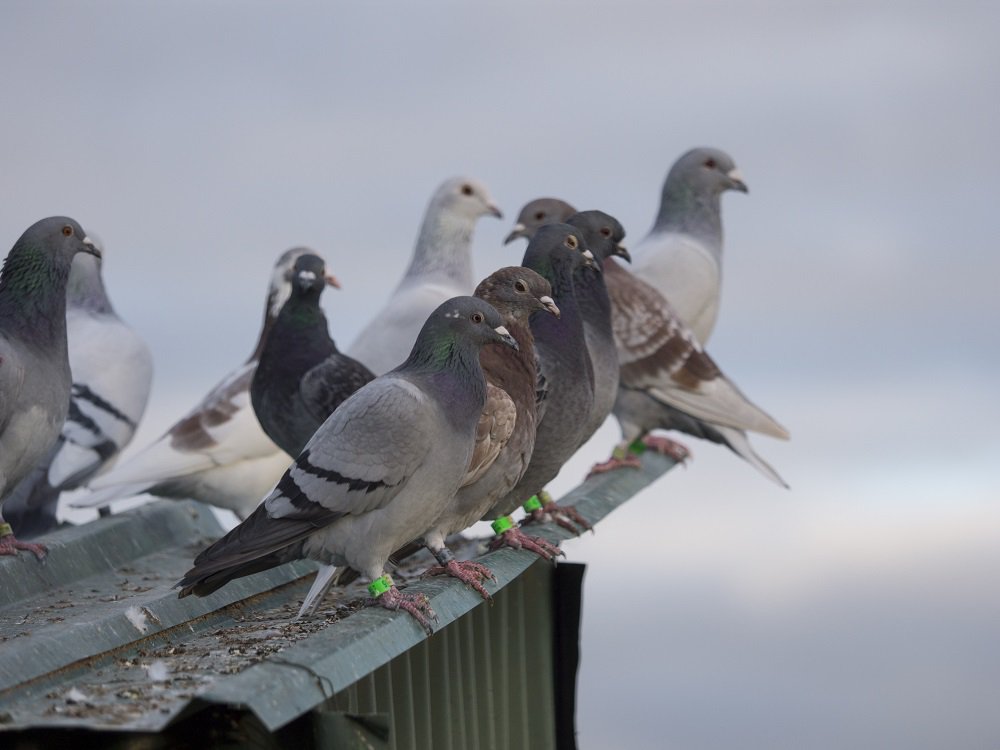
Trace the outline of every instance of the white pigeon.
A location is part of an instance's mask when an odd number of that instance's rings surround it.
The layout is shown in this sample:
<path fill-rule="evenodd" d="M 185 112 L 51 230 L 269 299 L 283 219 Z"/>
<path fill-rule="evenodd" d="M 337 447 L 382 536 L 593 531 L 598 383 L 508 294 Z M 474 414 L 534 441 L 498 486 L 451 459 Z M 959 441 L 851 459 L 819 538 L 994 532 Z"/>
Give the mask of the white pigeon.
<path fill-rule="evenodd" d="M 652 229 L 632 252 L 632 272 L 658 290 L 703 345 L 707 342 L 714 328 L 719 310 L 721 285 L 723 240 L 720 204 L 721 194 L 727 190 L 749 191 L 731 157 L 719 149 L 695 148 L 682 155 L 672 166 L 663 185 L 660 207 Z"/>
<path fill-rule="evenodd" d="M 299 255 L 315 252 L 300 246 L 283 253 L 274 267 L 266 302 L 264 322 L 254 352 L 246 362 L 216 385 L 201 402 L 154 443 L 91 483 L 92 494 L 73 501 L 75 508 L 105 505 L 111 500 L 147 493 L 171 498 L 192 498 L 232 511 L 241 518 L 246 518 L 273 487 L 292 461 L 263 431 L 253 411 L 249 390 L 261 350 L 278 313 L 290 294 L 292 268 Z"/>
<path fill-rule="evenodd" d="M 45 533 L 57 526 L 56 513 L 60 493 L 83 486 L 96 475 L 111 467 L 133 436 L 147 404 L 152 383 L 153 363 L 150 350 L 141 337 L 116 314 L 107 295 L 101 273 L 103 250 L 95 240 L 102 257 L 81 253 L 74 257 L 67 286 L 67 326 L 68 352 L 72 381 L 69 411 L 58 441 L 48 456 L 18 486 L 5 505 L 5 517 L 19 535 L 30 537 Z"/>
<path fill-rule="evenodd" d="M 503 218 L 484 184 L 470 178 L 455 177 L 444 182 L 434 194 L 428 206 L 409 267 L 383 308 L 361 332 L 347 351 L 349 356 L 361 362 L 376 374 L 382 374 L 401 363 L 408 355 L 425 320 L 441 303 L 455 296 L 471 295 L 475 284 L 472 269 L 471 246 L 474 229 L 479 218 L 486 215 Z"/>

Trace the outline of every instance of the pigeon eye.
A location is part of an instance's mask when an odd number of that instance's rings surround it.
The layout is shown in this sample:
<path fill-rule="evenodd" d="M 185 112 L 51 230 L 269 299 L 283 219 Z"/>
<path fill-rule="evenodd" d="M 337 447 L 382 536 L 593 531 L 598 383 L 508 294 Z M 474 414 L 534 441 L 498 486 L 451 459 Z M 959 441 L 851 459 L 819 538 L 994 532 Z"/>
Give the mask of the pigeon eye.
<path fill-rule="evenodd" d="M 74 232 L 72 226 L 68 225 L 63 226 L 61 231 L 64 236 L 68 237 L 72 236 Z"/>
<path fill-rule="evenodd" d="M 515 290 L 518 292 L 523 293 L 527 291 L 527 286 L 523 281 L 519 280 L 515 282 Z"/>
<path fill-rule="evenodd" d="M 708 158 L 704 163 L 705 168 L 714 169 L 718 166 L 714 158 Z"/>
<path fill-rule="evenodd" d="M 606 238 L 610 237 L 611 235 L 611 230 L 607 227 L 602 227 L 599 231 L 602 236 Z"/>
<path fill-rule="evenodd" d="M 578 248 L 578 242 L 576 238 L 572 235 L 568 235 L 566 239 L 564 244 L 569 248 L 574 250 Z"/>
<path fill-rule="evenodd" d="M 545 216 L 545 212 L 541 211 L 539 211 L 535 213 L 534 218 L 536 221 L 540 221 L 544 220 Z"/>
<path fill-rule="evenodd" d="M 472 186 L 468 184 L 463 184 L 461 188 L 461 193 L 466 196 L 471 196 L 474 192 Z"/>
<path fill-rule="evenodd" d="M 474 312 L 470 317 L 471 321 L 475 324 L 480 324 L 485 320 L 482 314 L 478 312 Z"/>

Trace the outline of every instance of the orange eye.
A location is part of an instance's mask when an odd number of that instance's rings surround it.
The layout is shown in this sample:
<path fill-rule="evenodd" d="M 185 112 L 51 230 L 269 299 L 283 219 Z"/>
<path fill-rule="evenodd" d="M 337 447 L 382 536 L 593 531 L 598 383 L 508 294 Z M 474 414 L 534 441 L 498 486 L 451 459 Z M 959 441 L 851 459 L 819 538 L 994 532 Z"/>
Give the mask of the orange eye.
<path fill-rule="evenodd" d="M 571 249 L 578 249 L 578 242 L 575 236 L 571 235 L 568 235 L 565 241 L 565 245 Z"/>
<path fill-rule="evenodd" d="M 69 237 L 74 234 L 73 228 L 69 225 L 64 225 L 61 231 L 64 236 Z"/>

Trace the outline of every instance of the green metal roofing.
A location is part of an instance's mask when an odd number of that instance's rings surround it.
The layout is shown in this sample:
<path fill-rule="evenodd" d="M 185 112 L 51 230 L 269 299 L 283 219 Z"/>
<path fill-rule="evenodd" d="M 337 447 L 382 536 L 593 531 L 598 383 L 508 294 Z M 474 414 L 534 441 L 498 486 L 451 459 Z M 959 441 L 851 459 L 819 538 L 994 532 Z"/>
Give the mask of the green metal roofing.
<path fill-rule="evenodd" d="M 222 532 L 211 511 L 197 503 L 164 501 L 55 533 L 49 540 L 50 556 L 41 564 L 28 554 L 0 560 L 0 732 L 31 727 L 83 727 L 93 729 L 157 731 L 212 705 L 249 710 L 272 732 L 310 710 L 428 637 L 407 613 L 360 607 L 365 592 L 361 581 L 327 598 L 316 617 L 300 622 L 292 621 L 317 566 L 306 560 L 232 582 L 209 597 L 177 599 L 173 586 L 198 551 Z M 621 470 L 591 478 L 561 499 L 594 524 L 674 465 L 669 459 L 647 452 L 641 470 Z M 418 556 L 405 564 L 393 577 L 430 597 L 438 630 L 485 602 L 462 583 L 449 577 L 419 579 L 432 559 Z M 540 560 L 531 552 L 503 549 L 480 557 L 498 577 L 486 587 L 496 592 Z M 570 537 L 568 532 L 551 523 L 531 532 L 556 542 Z M 482 545 L 470 539 L 458 556 L 473 557 Z"/>

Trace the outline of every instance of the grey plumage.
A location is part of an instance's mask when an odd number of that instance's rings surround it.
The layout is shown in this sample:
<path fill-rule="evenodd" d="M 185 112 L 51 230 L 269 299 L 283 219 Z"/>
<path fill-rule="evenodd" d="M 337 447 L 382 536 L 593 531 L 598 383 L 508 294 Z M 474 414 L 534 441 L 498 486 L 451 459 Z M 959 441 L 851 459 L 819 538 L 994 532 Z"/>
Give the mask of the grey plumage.
<path fill-rule="evenodd" d="M 50 217 L 34 224 L 24 232 L 7 255 L 0 278 L 0 504 L 53 447 L 68 413 L 71 382 L 66 331 L 66 286 L 74 257 L 77 253 L 100 254 L 77 222 L 65 217 Z M 41 558 L 44 547 L 19 542 L 5 527 L 0 533 L 0 554 L 16 554 L 17 549 L 29 549 Z"/>
<path fill-rule="evenodd" d="M 478 358 L 482 345 L 502 341 L 515 347 L 496 310 L 480 299 L 461 297 L 446 301 L 429 316 L 404 363 L 356 391 L 326 420 L 265 500 L 249 518 L 202 553 L 180 583 L 181 595 L 207 595 L 230 580 L 303 556 L 318 560 L 329 567 L 320 573 L 301 610 L 312 611 L 331 580 L 330 566 L 350 565 L 372 580 L 381 576 L 390 553 L 404 543 L 425 533 L 458 489 L 472 453 L 475 429 L 486 398 L 486 384 Z M 411 611 L 426 627 L 426 606 L 392 588 L 379 600 Z"/>
<path fill-rule="evenodd" d="M 131 440 L 148 402 L 153 372 L 152 354 L 142 338 L 117 315 L 106 292 L 102 277 L 103 258 L 80 252 L 73 260 L 67 286 L 67 325 L 68 355 L 72 377 L 69 412 L 56 443 L 45 458 L 19 484 L 4 506 L 5 517 L 19 536 L 30 538 L 47 532 L 57 526 L 56 513 L 60 494 L 84 485 L 93 477 L 113 463 Z"/>
<path fill-rule="evenodd" d="M 423 322 L 438 305 L 454 296 L 471 294 L 474 284 L 472 271 L 471 246 L 474 229 L 479 218 L 486 215 L 502 216 L 485 186 L 471 178 L 457 177 L 445 181 L 435 192 L 427 208 L 410 263 L 403 277 L 382 309 L 357 337 L 347 351 L 348 355 L 364 364 L 376 374 L 381 374 L 400 363 L 408 354 Z"/>
<path fill-rule="evenodd" d="M 660 206 L 651 231 L 633 250 L 634 273 L 658 290 L 691 329 L 702 344 L 707 343 L 718 316 L 721 286 L 723 239 L 721 216 L 721 194 L 727 190 L 748 191 L 731 157 L 719 149 L 695 148 L 682 155 L 671 168 L 663 184 Z"/>
<path fill-rule="evenodd" d="M 279 447 L 291 456 L 297 456 L 318 428 L 341 402 L 374 377 L 373 373 L 360 363 L 341 353 L 330 336 L 326 317 L 319 303 L 322 291 L 327 285 L 339 287 L 336 278 L 327 273 L 324 261 L 316 255 L 304 254 L 296 259 L 292 273 L 290 297 L 282 307 L 262 349 L 252 381 L 250 392 L 255 413 L 265 432 Z"/>
<path fill-rule="evenodd" d="M 262 327 L 255 347 L 247 361 L 216 384 L 202 400 L 155 442 L 91 482 L 91 493 L 70 503 L 75 507 L 92 507 L 145 492 L 168 498 L 193 498 L 234 512 L 242 518 L 246 518 L 285 471 L 292 459 L 265 434 L 253 411 L 249 390 L 261 353 L 280 310 L 290 295 L 292 267 L 299 256 L 314 251 L 297 246 L 281 254 L 273 268 L 266 298 Z"/>

